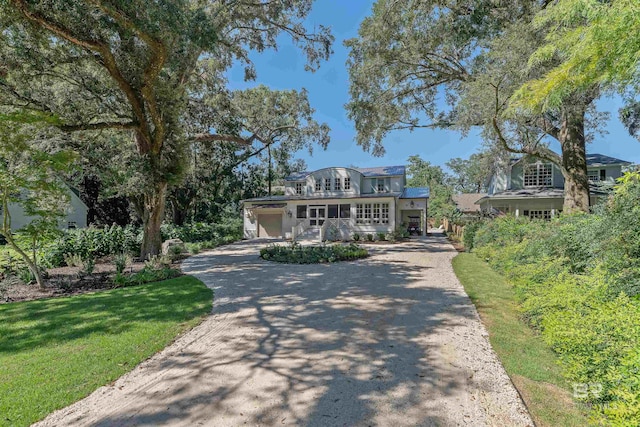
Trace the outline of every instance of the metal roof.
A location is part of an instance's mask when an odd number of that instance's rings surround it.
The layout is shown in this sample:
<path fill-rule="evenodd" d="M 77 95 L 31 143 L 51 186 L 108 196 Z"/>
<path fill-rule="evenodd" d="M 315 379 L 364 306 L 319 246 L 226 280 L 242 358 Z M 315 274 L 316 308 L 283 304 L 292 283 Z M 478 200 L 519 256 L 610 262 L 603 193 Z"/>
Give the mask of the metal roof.
<path fill-rule="evenodd" d="M 488 199 L 514 199 L 537 198 L 564 198 L 564 189 L 560 188 L 532 188 L 526 189 L 510 190 L 484 196 L 474 203 L 478 204 L 482 201 Z M 592 187 L 590 190 L 590 196 L 600 196 L 608 194 L 607 191 L 600 190 Z"/>
<path fill-rule="evenodd" d="M 586 155 L 587 166 L 597 166 L 618 165 L 627 165 L 632 163 L 627 161 L 626 161 L 612 157 L 596 153 Z"/>
<path fill-rule="evenodd" d="M 355 170 L 359 172 L 366 177 L 393 176 L 402 176 L 405 174 L 406 170 L 405 166 L 386 166 L 366 168 L 345 168 Z M 284 179 L 287 181 L 298 181 L 306 179 L 306 177 L 316 171 L 305 171 L 291 174 Z M 324 168 L 318 170 L 329 169 L 331 168 Z"/>
<path fill-rule="evenodd" d="M 404 189 L 404 190 L 400 198 L 406 199 L 415 198 L 430 198 L 430 191 L 429 187 L 408 187 Z"/>
<path fill-rule="evenodd" d="M 593 167 L 613 165 L 628 165 L 632 163 L 627 161 L 597 153 L 586 154 L 586 162 L 588 167 Z M 518 157 L 513 157 L 509 160 L 512 165 L 518 162 L 528 156 L 522 156 Z M 535 157 L 534 155 L 529 157 Z"/>

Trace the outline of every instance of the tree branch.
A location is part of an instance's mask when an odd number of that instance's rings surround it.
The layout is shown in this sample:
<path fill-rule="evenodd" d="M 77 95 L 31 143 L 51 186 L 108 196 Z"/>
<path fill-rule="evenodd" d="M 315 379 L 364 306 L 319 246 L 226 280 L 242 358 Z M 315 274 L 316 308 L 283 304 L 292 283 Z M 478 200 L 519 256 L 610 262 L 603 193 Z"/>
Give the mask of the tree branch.
<path fill-rule="evenodd" d="M 83 131 L 87 131 L 109 129 L 119 129 L 123 130 L 130 129 L 139 129 L 139 124 L 135 122 L 100 122 L 96 123 L 79 124 L 71 125 L 65 124 L 56 126 L 61 130 L 66 132 Z"/>

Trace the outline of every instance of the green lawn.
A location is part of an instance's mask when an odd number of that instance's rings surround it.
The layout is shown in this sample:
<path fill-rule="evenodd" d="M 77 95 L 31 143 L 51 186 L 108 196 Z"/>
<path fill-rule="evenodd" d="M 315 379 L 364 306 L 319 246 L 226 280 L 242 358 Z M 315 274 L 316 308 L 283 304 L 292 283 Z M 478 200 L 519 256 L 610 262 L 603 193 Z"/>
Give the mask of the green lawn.
<path fill-rule="evenodd" d="M 538 335 L 520 319 L 515 296 L 512 286 L 506 280 L 473 254 L 461 253 L 453 261 L 453 267 L 459 279 L 475 305 L 489 333 L 491 343 L 510 377 L 518 389 L 538 426 L 583 426 L 587 424 L 586 418 L 573 401 L 569 386 L 563 378 L 553 353 Z"/>
<path fill-rule="evenodd" d="M 70 297 L 0 305 L 0 426 L 26 426 L 65 406 L 86 396 L 99 387 L 111 382 L 169 344 L 177 335 L 194 326 L 212 309 L 212 292 L 201 281 L 189 276 L 183 276 L 175 279 L 144 285 Z"/>

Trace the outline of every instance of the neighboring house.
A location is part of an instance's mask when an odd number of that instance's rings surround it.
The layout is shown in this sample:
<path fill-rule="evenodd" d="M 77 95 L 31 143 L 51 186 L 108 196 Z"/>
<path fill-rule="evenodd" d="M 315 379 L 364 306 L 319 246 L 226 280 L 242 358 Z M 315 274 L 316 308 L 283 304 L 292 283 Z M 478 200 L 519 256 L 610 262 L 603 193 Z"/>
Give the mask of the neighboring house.
<path fill-rule="evenodd" d="M 392 166 L 390 167 L 362 168 L 330 167 L 311 172 L 297 173 L 285 178 L 285 194 L 281 196 L 260 197 L 243 201 L 244 223 L 244 238 L 269 237 L 297 238 L 302 235 L 318 236 L 322 239 L 329 233 L 336 233 L 339 238 L 346 239 L 357 233 L 362 235 L 380 233 L 389 233 L 402 225 L 426 235 L 426 222 L 429 188 L 407 188 L 405 166 Z"/>
<path fill-rule="evenodd" d="M 487 195 L 477 201 L 482 211 L 492 213 L 508 213 L 536 218 L 549 219 L 562 210 L 564 198 L 564 180 L 561 170 L 555 165 L 549 162 L 538 160 L 526 156 L 516 159 L 512 159 L 508 166 L 496 172 L 491 178 Z M 602 183 L 614 183 L 616 179 L 622 176 L 622 167 L 632 164 L 626 161 L 600 154 L 589 154 L 587 158 L 587 167 L 589 180 L 591 184 L 590 199 L 590 204 L 595 204 L 599 198 L 606 197 L 607 193 L 600 188 Z"/>
<path fill-rule="evenodd" d="M 477 217 L 481 215 L 481 210 L 480 206 L 476 203 L 482 198 L 487 196 L 487 193 L 463 193 L 461 194 L 456 194 L 452 196 L 453 201 L 456 205 L 456 209 L 461 213 L 463 218 L 468 218 Z"/>
<path fill-rule="evenodd" d="M 60 220 L 58 228 L 62 229 L 83 228 L 87 226 L 87 218 L 88 208 L 73 189 L 69 188 L 70 203 L 65 217 Z M 28 217 L 20 205 L 16 204 L 9 204 L 9 211 L 11 215 L 11 226 L 12 230 L 17 230 L 29 224 L 33 219 L 32 217 Z"/>

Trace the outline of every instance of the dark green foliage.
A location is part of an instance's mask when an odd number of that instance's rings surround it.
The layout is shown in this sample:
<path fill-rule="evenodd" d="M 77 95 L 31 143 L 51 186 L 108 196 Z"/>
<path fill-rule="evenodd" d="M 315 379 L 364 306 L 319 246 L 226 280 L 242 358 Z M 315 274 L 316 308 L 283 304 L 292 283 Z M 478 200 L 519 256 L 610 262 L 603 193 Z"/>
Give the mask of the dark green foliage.
<path fill-rule="evenodd" d="M 128 276 L 117 274 L 114 279 L 114 284 L 118 287 L 131 286 L 138 285 L 175 278 L 181 275 L 180 271 L 166 266 L 157 268 L 154 268 L 146 265 L 142 270 L 132 275 Z"/>
<path fill-rule="evenodd" d="M 177 238 L 185 242 L 192 242 L 219 241 L 228 243 L 242 239 L 242 220 L 239 216 L 222 218 L 216 223 L 205 223 L 201 222 L 189 223 L 179 226 L 168 223 L 164 223 L 161 228 L 163 239 L 170 239 Z"/>
<path fill-rule="evenodd" d="M 596 207 L 591 215 L 583 214 L 564 216 L 549 222 L 507 217 L 485 223 L 477 232 L 473 240 L 476 253 L 505 275 L 514 286 L 520 301 L 525 319 L 538 330 L 560 358 L 565 374 L 570 382 L 578 384 L 597 384 L 598 392 L 589 394 L 583 399 L 592 406 L 592 416 L 602 425 L 628 426 L 640 424 L 640 360 L 637 353 L 640 345 L 640 173 L 626 174 L 606 204 Z"/>
<path fill-rule="evenodd" d="M 483 223 L 479 221 L 472 221 L 465 225 L 463 234 L 462 239 L 463 244 L 467 251 L 471 251 L 474 246 L 474 241 L 476 233 Z"/>
<path fill-rule="evenodd" d="M 369 255 L 367 250 L 362 248 L 356 244 L 343 245 L 303 246 L 295 243 L 289 246 L 284 246 L 272 245 L 260 250 L 260 255 L 263 259 L 276 262 L 302 264 L 326 263 L 358 259 L 367 257 Z"/>
<path fill-rule="evenodd" d="M 43 262 L 47 267 L 56 267 L 64 265 L 64 255 L 78 255 L 84 260 L 91 258 L 97 258 L 125 253 L 135 253 L 139 252 L 142 237 L 139 230 L 132 226 L 121 227 L 113 224 L 111 227 L 99 228 L 91 227 L 66 231 L 64 235 L 52 243 L 45 252 Z"/>

